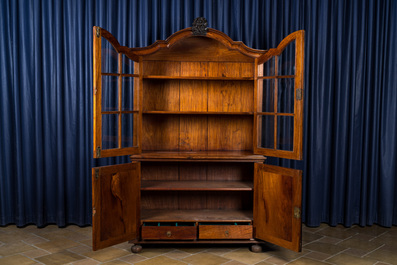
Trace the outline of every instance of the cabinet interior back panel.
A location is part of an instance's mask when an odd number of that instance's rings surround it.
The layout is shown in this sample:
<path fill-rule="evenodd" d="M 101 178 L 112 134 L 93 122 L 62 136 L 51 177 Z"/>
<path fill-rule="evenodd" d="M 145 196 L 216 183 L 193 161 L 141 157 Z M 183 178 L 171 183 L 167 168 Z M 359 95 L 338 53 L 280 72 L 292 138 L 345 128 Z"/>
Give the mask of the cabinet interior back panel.
<path fill-rule="evenodd" d="M 182 181 L 245 181 L 252 182 L 253 170 L 253 164 L 249 163 L 211 162 L 205 163 L 207 162 L 141 162 L 141 180 L 146 181 L 144 180 Z"/>
<path fill-rule="evenodd" d="M 142 150 L 185 151 L 200 151 L 211 150 L 216 151 L 239 150 L 252 150 L 253 142 L 252 143 L 253 127 L 253 117 L 249 115 L 177 115 L 151 115 L 143 115 L 142 128 Z"/>
<path fill-rule="evenodd" d="M 235 191 L 226 191 L 220 192 L 212 191 L 141 191 L 141 202 L 142 210 L 166 209 L 173 210 L 202 210 L 206 209 L 213 210 L 252 210 L 253 200 L 253 196 L 252 192 L 242 191 L 241 192 Z"/>

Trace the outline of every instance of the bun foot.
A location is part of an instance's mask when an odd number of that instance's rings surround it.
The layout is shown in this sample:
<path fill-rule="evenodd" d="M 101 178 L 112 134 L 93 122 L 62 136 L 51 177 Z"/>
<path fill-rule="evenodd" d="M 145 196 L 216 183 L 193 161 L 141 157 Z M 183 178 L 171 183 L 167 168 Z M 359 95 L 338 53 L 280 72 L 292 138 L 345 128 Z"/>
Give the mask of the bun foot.
<path fill-rule="evenodd" d="M 252 245 L 251 247 L 251 251 L 255 253 L 259 253 L 262 252 L 262 246 L 257 244 L 256 245 Z"/>
<path fill-rule="evenodd" d="M 134 253 L 140 253 L 142 250 L 142 246 L 140 245 L 133 245 L 131 248 L 131 252 Z"/>

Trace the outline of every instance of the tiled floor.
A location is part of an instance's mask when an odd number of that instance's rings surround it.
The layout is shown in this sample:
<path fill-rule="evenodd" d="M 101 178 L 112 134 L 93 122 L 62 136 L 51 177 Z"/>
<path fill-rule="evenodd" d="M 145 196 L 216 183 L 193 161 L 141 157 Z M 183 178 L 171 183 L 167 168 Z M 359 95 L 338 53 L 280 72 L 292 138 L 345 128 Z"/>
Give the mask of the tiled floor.
<path fill-rule="evenodd" d="M 31 225 L 21 229 L 11 225 L 6 227 L 0 227 L 0 263 L 9 265 L 48 264 L 54 265 L 63 264 L 89 265 L 94 264 L 128 264 L 151 265 L 177 265 L 181 264 L 206 265 L 224 264 L 228 265 L 251 264 L 355 264 L 363 265 L 370 264 L 382 265 L 387 264 L 397 264 L 397 227 L 387 228 L 376 226 L 362 228 L 357 226 L 346 228 L 342 226 L 332 227 L 325 225 L 315 228 L 310 228 L 303 226 L 303 252 L 297 253 L 283 249 L 270 244 L 266 245 L 263 253 L 251 253 L 246 245 L 206 246 L 170 246 L 144 247 L 142 252 L 138 254 L 131 254 L 130 249 L 131 244 L 125 243 L 94 252 L 91 249 L 91 227 L 82 228 L 75 226 L 69 226 L 65 228 L 59 228 L 53 224 L 41 229 Z"/>

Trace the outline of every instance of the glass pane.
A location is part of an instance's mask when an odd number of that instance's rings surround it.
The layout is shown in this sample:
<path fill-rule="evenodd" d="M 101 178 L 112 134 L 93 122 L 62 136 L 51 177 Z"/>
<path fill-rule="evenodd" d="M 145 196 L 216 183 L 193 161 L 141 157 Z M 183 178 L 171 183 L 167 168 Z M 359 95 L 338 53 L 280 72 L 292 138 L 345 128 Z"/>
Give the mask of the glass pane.
<path fill-rule="evenodd" d="M 122 58 L 122 73 L 127 74 L 135 74 L 134 69 L 134 64 L 135 62 L 127 57 L 128 56 L 123 55 Z"/>
<path fill-rule="evenodd" d="M 102 76 L 102 111 L 117 111 L 118 109 L 118 77 L 116 76 Z"/>
<path fill-rule="evenodd" d="M 261 128 L 261 135 L 258 135 L 259 139 L 259 147 L 266 148 L 274 149 L 274 116 L 272 115 L 262 115 L 264 116 L 259 116 L 259 128 Z"/>
<path fill-rule="evenodd" d="M 122 77 L 122 109 L 123 111 L 127 111 L 136 110 L 136 108 L 134 108 L 134 82 L 139 80 L 137 79 L 139 78 L 127 77 Z"/>
<path fill-rule="evenodd" d="M 106 114 L 102 115 L 102 149 L 107 149 L 118 148 L 118 114 Z"/>
<path fill-rule="evenodd" d="M 138 116 L 137 115 L 132 113 L 127 113 L 129 114 L 122 114 L 122 131 L 121 133 L 122 137 L 121 142 L 122 148 L 126 147 L 130 147 L 134 146 L 134 117 Z"/>
<path fill-rule="evenodd" d="M 277 107 L 278 113 L 294 113 L 294 78 L 286 78 L 284 79 L 278 79 L 278 98 Z"/>
<path fill-rule="evenodd" d="M 294 41 L 287 45 L 287 46 L 279 56 L 279 60 L 278 64 L 279 66 L 278 70 L 278 75 L 294 75 L 295 73 L 295 41 Z"/>
<path fill-rule="evenodd" d="M 101 43 L 102 51 L 102 62 L 101 60 L 102 66 L 102 72 L 105 73 L 118 73 L 118 54 L 114 48 L 106 39 L 102 38 L 102 45 Z"/>
<path fill-rule="evenodd" d="M 275 57 L 271 57 L 269 60 L 263 63 L 263 69 L 258 72 L 258 76 L 274 76 L 275 74 Z"/>
<path fill-rule="evenodd" d="M 262 82 L 262 110 L 259 111 L 266 112 L 274 112 L 274 102 L 275 84 L 275 80 L 273 79 L 263 79 L 262 81 L 261 79 L 260 85 Z"/>
<path fill-rule="evenodd" d="M 278 116 L 277 119 L 277 149 L 281 150 L 292 151 L 293 151 L 293 137 L 294 121 L 294 117 L 290 116 Z"/>

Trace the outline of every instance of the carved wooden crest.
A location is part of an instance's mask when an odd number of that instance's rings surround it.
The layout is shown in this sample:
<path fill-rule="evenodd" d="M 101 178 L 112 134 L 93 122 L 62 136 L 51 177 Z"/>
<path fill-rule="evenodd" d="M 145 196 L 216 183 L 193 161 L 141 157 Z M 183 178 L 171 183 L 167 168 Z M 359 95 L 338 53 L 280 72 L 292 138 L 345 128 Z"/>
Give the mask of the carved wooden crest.
<path fill-rule="evenodd" d="M 193 35 L 206 35 L 208 27 L 208 23 L 206 19 L 203 17 L 197 17 L 194 21 L 192 25 L 192 29 Z"/>

